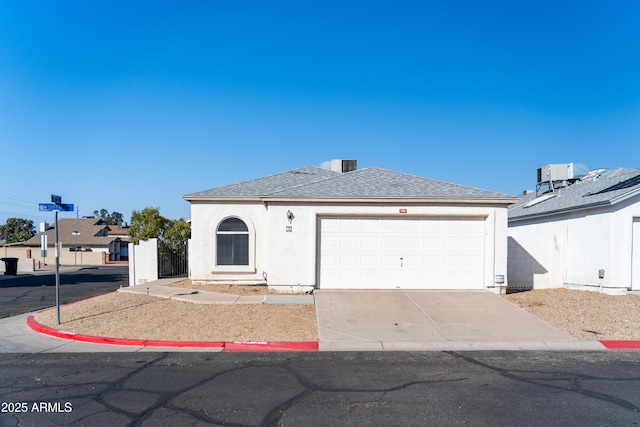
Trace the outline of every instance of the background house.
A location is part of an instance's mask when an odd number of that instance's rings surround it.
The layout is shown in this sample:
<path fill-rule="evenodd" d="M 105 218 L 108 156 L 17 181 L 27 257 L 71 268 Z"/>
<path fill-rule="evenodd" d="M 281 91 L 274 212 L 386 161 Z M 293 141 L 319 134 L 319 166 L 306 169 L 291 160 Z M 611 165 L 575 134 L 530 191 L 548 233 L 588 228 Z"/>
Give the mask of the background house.
<path fill-rule="evenodd" d="M 127 257 L 126 246 L 129 238 L 126 234 L 126 229 L 118 226 L 110 226 L 100 218 L 63 218 L 58 220 L 58 237 L 61 244 L 60 259 L 60 265 L 98 265 L 113 262 L 126 261 Z M 55 264 L 54 244 L 55 240 L 55 227 L 51 225 L 44 225 L 43 229 L 29 240 L 3 249 L 12 253 L 8 256 L 23 258 L 31 258 L 42 264 Z M 47 258 L 42 258 L 41 253 L 41 240 L 43 235 L 47 235 Z"/>
<path fill-rule="evenodd" d="M 317 167 L 309 167 L 190 194 L 183 197 L 191 203 L 192 234 L 189 258 L 190 278 L 196 282 L 266 283 L 271 287 L 288 292 L 308 291 L 313 288 L 332 289 L 482 289 L 494 286 L 496 274 L 505 277 L 507 265 L 507 206 L 517 200 L 506 195 L 371 167 L 357 170 L 355 160 L 334 160 Z"/>
<path fill-rule="evenodd" d="M 597 170 L 589 172 L 572 164 L 547 165 L 538 170 L 538 190 L 523 196 L 520 201 L 509 208 L 509 287 L 522 289 L 579 286 L 604 287 L 605 292 L 621 293 L 629 289 L 640 290 L 640 170 L 620 168 L 612 170 Z"/>

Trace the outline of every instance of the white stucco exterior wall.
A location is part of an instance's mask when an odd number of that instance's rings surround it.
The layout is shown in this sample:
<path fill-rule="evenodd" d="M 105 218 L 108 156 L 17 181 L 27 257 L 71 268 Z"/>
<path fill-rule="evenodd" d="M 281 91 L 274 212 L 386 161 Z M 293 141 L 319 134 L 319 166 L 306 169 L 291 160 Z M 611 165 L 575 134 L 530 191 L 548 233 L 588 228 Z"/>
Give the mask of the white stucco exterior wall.
<path fill-rule="evenodd" d="M 129 286 L 143 285 L 147 283 L 158 279 L 158 239 L 154 238 L 145 241 L 141 241 L 136 245 L 129 243 Z"/>
<path fill-rule="evenodd" d="M 510 239 L 509 264 L 511 286 L 516 287 L 535 288 L 560 287 L 572 285 L 583 286 L 600 286 L 619 288 L 631 288 L 632 233 L 633 219 L 640 216 L 640 203 L 627 202 L 616 205 L 612 208 L 601 208 L 510 223 L 508 232 Z M 605 269 L 605 277 L 601 281 L 597 275 L 600 269 Z"/>
<path fill-rule="evenodd" d="M 318 218 L 325 216 L 354 217 L 363 216 L 407 218 L 434 217 L 470 217 L 483 218 L 485 222 L 485 236 L 484 287 L 493 286 L 495 275 L 507 275 L 507 210 L 505 206 L 451 205 L 447 206 L 386 204 L 334 203 L 274 202 L 266 204 L 261 202 L 233 203 L 191 202 L 192 234 L 189 262 L 191 279 L 195 281 L 222 281 L 240 283 L 266 283 L 273 286 L 295 289 L 315 287 L 317 283 Z M 253 262 L 248 269 L 218 268 L 215 264 L 215 235 L 218 224 L 227 217 L 237 217 L 246 222 L 254 236 L 253 244 L 250 237 L 250 249 Z M 291 211 L 294 216 L 290 223 L 287 217 L 287 211 Z M 400 208 L 407 209 L 406 213 L 399 213 Z"/>
<path fill-rule="evenodd" d="M 268 207 L 261 202 L 232 204 L 222 203 L 191 203 L 191 234 L 189 263 L 190 277 L 193 281 L 222 281 L 254 284 L 265 283 L 264 274 L 267 270 L 269 254 L 267 236 Z M 234 217 L 242 219 L 249 228 L 249 254 L 250 264 L 248 268 L 240 268 L 227 266 L 221 267 L 216 266 L 215 239 L 217 227 L 225 218 Z"/>

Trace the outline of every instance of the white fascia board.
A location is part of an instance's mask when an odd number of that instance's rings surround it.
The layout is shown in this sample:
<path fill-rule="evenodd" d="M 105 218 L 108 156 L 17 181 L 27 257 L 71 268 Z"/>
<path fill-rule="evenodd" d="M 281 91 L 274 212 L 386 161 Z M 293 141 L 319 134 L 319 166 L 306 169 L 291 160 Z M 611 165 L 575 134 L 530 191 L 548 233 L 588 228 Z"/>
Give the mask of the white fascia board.
<path fill-rule="evenodd" d="M 200 196 L 196 197 L 189 197 L 183 196 L 183 200 L 184 199 L 189 202 L 262 202 L 263 198 L 255 196 L 237 197 L 230 197 L 226 196 L 222 197 Z"/>
<path fill-rule="evenodd" d="M 317 203 L 382 203 L 405 204 L 481 204 L 485 205 L 489 204 L 506 205 L 517 203 L 519 198 L 471 198 L 467 199 L 463 198 L 402 198 L 392 197 L 386 198 L 374 197 L 370 198 L 364 197 L 337 198 L 297 197 L 235 197 L 215 197 L 201 196 L 199 197 L 182 197 L 189 202 L 260 202 L 264 203 L 273 202 L 294 202 Z"/>
<path fill-rule="evenodd" d="M 634 197 L 640 195 L 640 188 L 638 188 L 634 190 L 611 199 L 610 201 L 611 205 L 613 205 L 624 201 Z"/>
<path fill-rule="evenodd" d="M 560 215 L 565 213 L 569 213 L 573 212 L 586 210 L 601 207 L 611 206 L 610 200 L 601 202 L 569 208 L 565 208 L 561 209 L 533 214 L 514 217 L 507 219 L 509 223 L 539 218 Z"/>
<path fill-rule="evenodd" d="M 353 203 L 366 204 L 375 203 L 398 204 L 476 204 L 486 205 L 488 204 L 507 205 L 515 203 L 520 199 L 514 198 L 508 198 L 500 199 L 496 198 L 486 199 L 480 199 L 476 198 L 470 199 L 446 198 L 382 198 L 378 197 L 368 198 L 363 197 L 355 198 L 311 198 L 303 197 L 299 198 L 285 197 L 265 197 L 261 199 L 266 202 L 294 202 L 317 203 Z"/>
<path fill-rule="evenodd" d="M 634 197 L 640 195 L 640 188 L 623 194 L 614 198 L 596 203 L 569 208 L 560 209 L 551 211 L 528 215 L 524 215 L 511 218 L 508 221 L 509 223 L 527 220 L 537 218 L 553 216 L 572 212 L 586 210 L 601 207 L 613 206 L 614 205 Z"/>

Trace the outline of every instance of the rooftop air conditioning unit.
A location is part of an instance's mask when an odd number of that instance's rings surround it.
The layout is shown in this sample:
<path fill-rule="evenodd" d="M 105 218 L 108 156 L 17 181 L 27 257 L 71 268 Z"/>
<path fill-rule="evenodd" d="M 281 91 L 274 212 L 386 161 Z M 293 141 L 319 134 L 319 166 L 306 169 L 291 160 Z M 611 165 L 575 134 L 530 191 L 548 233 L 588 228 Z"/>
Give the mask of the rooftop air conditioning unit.
<path fill-rule="evenodd" d="M 566 164 L 550 164 L 537 169 L 537 184 L 539 185 L 551 182 L 566 181 L 575 181 L 588 175 L 589 171 L 586 165 L 575 163 L 570 163 Z"/>
<path fill-rule="evenodd" d="M 353 171 L 357 169 L 357 160 L 352 160 L 334 159 L 325 162 L 320 165 L 320 169 L 321 168 L 329 170 L 336 172 L 344 173 Z"/>

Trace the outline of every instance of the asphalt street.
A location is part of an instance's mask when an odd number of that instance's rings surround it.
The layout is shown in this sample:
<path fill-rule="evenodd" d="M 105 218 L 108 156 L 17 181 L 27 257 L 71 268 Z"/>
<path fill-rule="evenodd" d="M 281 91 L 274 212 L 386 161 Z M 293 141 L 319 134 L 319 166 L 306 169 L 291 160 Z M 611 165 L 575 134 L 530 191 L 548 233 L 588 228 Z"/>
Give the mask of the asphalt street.
<path fill-rule="evenodd" d="M 3 276 L 0 280 L 0 318 L 4 318 L 35 311 L 46 308 L 55 306 L 55 270 L 49 270 L 35 274 L 12 276 Z M 122 286 L 128 286 L 128 266 L 100 266 L 82 268 L 66 267 L 60 270 L 60 303 L 63 304 L 114 291 Z"/>
<path fill-rule="evenodd" d="M 377 352 L 327 353 L 265 353 L 261 354 L 189 353 L 0 354 L 1 426 L 55 426 L 66 425 L 109 426 L 172 426 L 181 425 L 274 426 L 383 425 L 387 426 L 460 425 L 490 426 L 507 425 L 530 426 L 607 426 L 638 425 L 640 421 L 640 358 L 637 352 L 455 352 L 383 353 Z"/>

